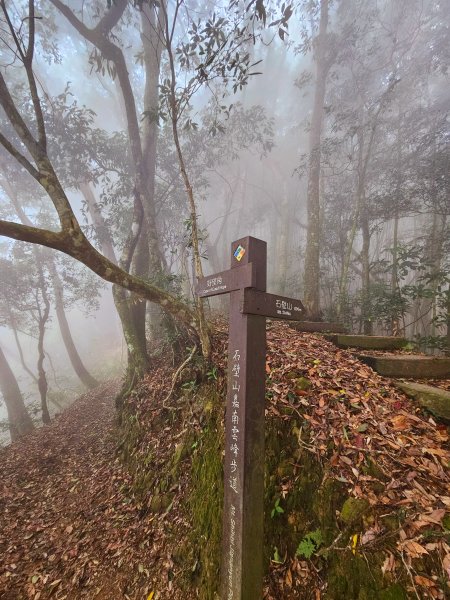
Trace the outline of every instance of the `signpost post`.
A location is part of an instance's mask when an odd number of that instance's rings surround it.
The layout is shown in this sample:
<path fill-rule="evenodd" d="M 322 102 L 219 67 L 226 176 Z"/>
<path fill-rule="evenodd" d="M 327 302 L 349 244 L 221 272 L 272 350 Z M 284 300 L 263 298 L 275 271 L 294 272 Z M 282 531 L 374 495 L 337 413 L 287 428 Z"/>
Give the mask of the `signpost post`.
<path fill-rule="evenodd" d="M 246 237 L 232 243 L 231 254 L 231 269 L 199 280 L 196 293 L 203 298 L 230 292 L 228 367 L 228 385 L 225 426 L 224 502 L 221 577 L 221 600 L 260 600 L 262 596 L 263 564 L 264 444 L 265 372 L 266 340 L 266 317 L 301 321 L 305 313 L 302 303 L 298 300 L 266 293 L 267 251 L 265 242 L 252 237 Z"/>

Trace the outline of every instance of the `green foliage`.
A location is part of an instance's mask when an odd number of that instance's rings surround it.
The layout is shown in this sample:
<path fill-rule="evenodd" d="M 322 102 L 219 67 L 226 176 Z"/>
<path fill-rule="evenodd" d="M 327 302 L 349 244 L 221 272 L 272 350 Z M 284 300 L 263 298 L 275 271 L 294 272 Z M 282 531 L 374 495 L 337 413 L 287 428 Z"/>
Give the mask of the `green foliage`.
<path fill-rule="evenodd" d="M 309 533 L 305 535 L 305 536 L 299 544 L 296 552 L 296 556 L 302 556 L 308 559 L 319 549 L 323 542 L 322 530 L 318 529 Z"/>
<path fill-rule="evenodd" d="M 401 323 L 404 327 L 408 322 L 408 315 L 417 301 L 429 301 L 430 307 L 435 306 L 434 313 L 427 316 L 435 328 L 446 328 L 449 297 L 450 277 L 447 264 L 448 260 L 445 249 L 439 269 L 436 265 L 436 257 L 432 257 L 432 252 L 424 243 L 398 244 L 395 248 L 389 248 L 385 251 L 391 258 L 377 261 L 372 267 L 372 271 L 380 276 L 397 279 L 394 288 L 391 282 L 379 281 L 370 285 L 368 292 L 364 297 L 360 294 L 356 301 L 367 320 L 374 322 L 381 322 L 385 328 L 389 330 L 394 322 Z M 444 336 L 438 334 L 420 338 L 419 342 L 427 347 L 445 349 L 447 344 Z"/>
<path fill-rule="evenodd" d="M 208 371 L 207 372 L 207 377 L 209 381 L 217 381 L 218 377 L 218 371 L 216 366 L 214 366 Z"/>
<path fill-rule="evenodd" d="M 277 564 L 283 564 L 284 562 L 280 555 L 277 547 L 274 547 L 274 551 L 272 559 L 272 563 L 273 562 Z"/>
<path fill-rule="evenodd" d="M 193 379 L 183 383 L 181 387 L 182 387 L 182 389 L 190 392 L 195 391 L 195 390 L 197 387 L 197 383 L 195 379 Z"/>
<path fill-rule="evenodd" d="M 283 508 L 280 505 L 280 503 L 281 499 L 279 498 L 276 499 L 275 504 L 271 512 L 271 518 L 274 518 L 275 516 L 283 514 L 285 512 Z"/>

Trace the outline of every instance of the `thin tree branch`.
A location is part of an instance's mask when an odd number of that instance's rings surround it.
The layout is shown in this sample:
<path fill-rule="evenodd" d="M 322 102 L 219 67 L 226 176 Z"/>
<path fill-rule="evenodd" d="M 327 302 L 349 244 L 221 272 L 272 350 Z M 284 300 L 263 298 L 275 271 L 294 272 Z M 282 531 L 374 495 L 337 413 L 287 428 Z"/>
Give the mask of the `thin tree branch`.
<path fill-rule="evenodd" d="M 26 71 L 37 124 L 38 134 L 38 141 L 45 153 L 46 151 L 47 141 L 44 118 L 35 79 L 32 65 L 34 54 L 35 32 L 35 13 L 34 0 L 29 0 L 28 30 L 29 34 L 28 41 L 28 46 L 24 63 Z"/>
<path fill-rule="evenodd" d="M 39 182 L 40 178 L 40 174 L 33 165 L 29 162 L 27 158 L 21 154 L 7 138 L 0 132 L 0 143 L 25 169 Z"/>
<path fill-rule="evenodd" d="M 198 325 L 197 318 L 188 305 L 171 294 L 157 287 L 144 279 L 126 272 L 105 257 L 92 246 L 84 235 L 81 230 L 54 232 L 3 220 L 0 220 L 0 235 L 25 242 L 37 244 L 58 250 L 78 260 L 103 279 L 111 283 L 116 284 L 150 301 L 157 303 L 185 325 L 190 330 L 196 332 Z"/>
<path fill-rule="evenodd" d="M 17 134 L 28 150 L 35 161 L 42 157 L 42 150 L 35 139 L 15 105 L 2 73 L 0 71 L 0 103 L 13 127 Z"/>

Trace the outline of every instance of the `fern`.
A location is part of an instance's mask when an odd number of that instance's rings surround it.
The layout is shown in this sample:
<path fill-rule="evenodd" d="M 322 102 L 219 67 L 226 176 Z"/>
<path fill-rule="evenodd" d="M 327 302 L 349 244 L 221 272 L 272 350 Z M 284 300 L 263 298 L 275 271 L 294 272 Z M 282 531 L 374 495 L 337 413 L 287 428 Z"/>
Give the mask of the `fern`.
<path fill-rule="evenodd" d="M 307 533 L 300 543 L 296 551 L 296 556 L 302 556 L 308 559 L 316 552 L 323 542 L 323 537 L 320 529 Z"/>

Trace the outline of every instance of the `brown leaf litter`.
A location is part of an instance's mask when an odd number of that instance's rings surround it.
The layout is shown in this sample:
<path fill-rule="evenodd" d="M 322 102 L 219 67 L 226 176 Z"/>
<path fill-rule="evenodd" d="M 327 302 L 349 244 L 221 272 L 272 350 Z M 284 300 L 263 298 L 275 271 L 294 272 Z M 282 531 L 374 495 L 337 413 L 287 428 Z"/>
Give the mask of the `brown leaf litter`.
<path fill-rule="evenodd" d="M 189 489 L 189 456 L 177 485 L 170 491 L 174 499 L 166 509 L 156 513 L 148 511 L 146 501 L 133 492 L 133 478 L 118 458 L 113 401 L 119 382 L 109 382 L 83 396 L 50 425 L 0 452 L 0 597 L 5 600 L 81 599 L 85 598 L 146 600 L 154 592 L 153 599 L 187 599 L 177 584 L 181 567 L 174 558 L 175 550 L 191 527 L 184 502 Z M 367 499 L 376 515 L 402 508 L 406 516 L 385 556 L 383 571 L 394 578 L 397 570 L 406 568 L 410 574 L 410 597 L 442 598 L 449 593 L 450 550 L 443 523 L 450 509 L 448 430 L 423 412 L 385 378 L 380 377 L 345 350 L 340 350 L 319 336 L 295 332 L 285 324 L 273 324 L 268 327 L 267 375 L 269 384 L 266 411 L 267 419 L 290 419 L 282 407 L 289 406 L 297 418 L 310 425 L 305 450 L 327 465 L 333 477 L 346 484 L 349 496 Z M 174 368 L 161 358 L 129 401 L 146 433 L 136 446 L 152 448 L 153 461 L 147 468 L 161 474 L 183 431 L 182 423 L 175 426 L 165 423 L 162 402 L 170 388 Z M 272 563 L 265 584 L 265 599 L 322 597 L 327 584 L 316 571 L 314 561 L 287 556 L 282 565 Z M 365 549 L 381 544 L 386 533 L 377 519 L 353 540 L 339 540 L 341 546 L 354 544 L 354 552 L 364 553 Z M 226 371 L 226 329 L 218 324 L 213 356 L 220 374 Z M 367 456 L 374 456 L 386 482 L 380 492 L 374 491 L 373 479 L 360 468 Z M 423 572 L 418 566 L 423 556 L 435 555 L 440 572 Z M 301 390 L 291 377 L 292 371 L 309 382 Z M 170 405 L 189 401 L 177 390 Z M 195 413 L 187 427 L 199 427 Z"/>

